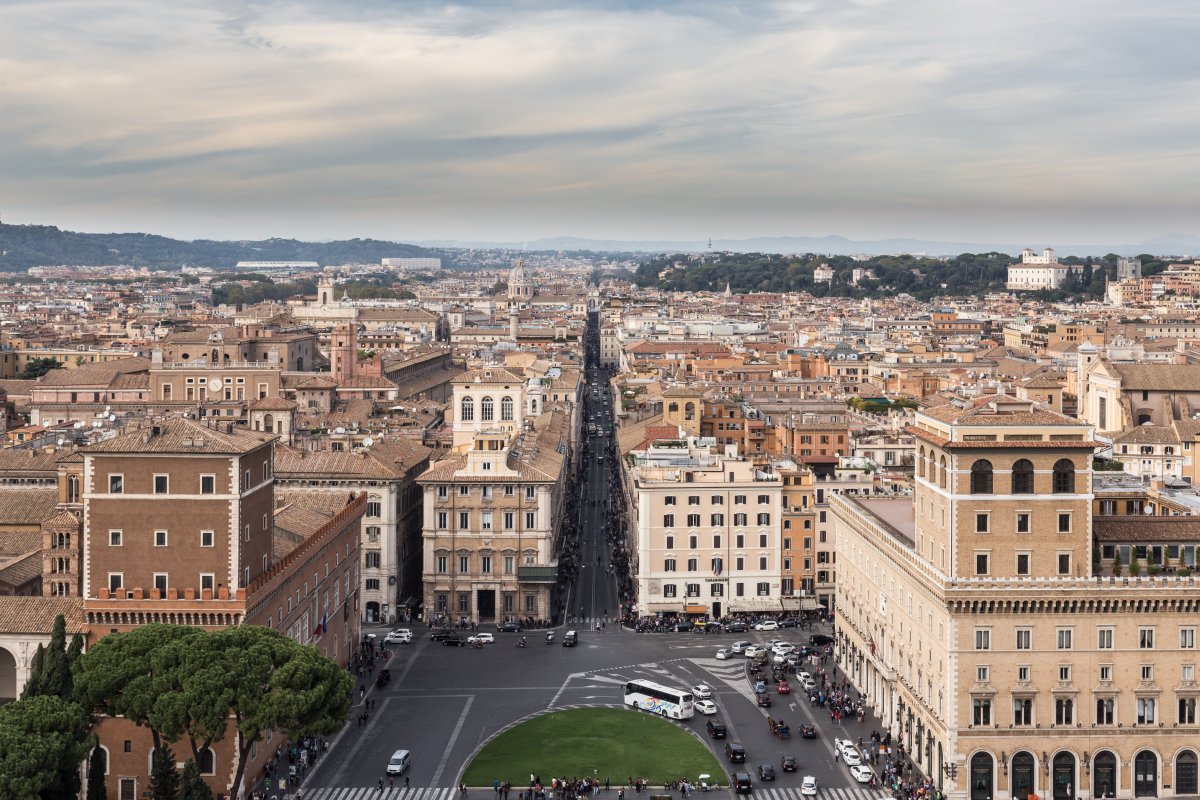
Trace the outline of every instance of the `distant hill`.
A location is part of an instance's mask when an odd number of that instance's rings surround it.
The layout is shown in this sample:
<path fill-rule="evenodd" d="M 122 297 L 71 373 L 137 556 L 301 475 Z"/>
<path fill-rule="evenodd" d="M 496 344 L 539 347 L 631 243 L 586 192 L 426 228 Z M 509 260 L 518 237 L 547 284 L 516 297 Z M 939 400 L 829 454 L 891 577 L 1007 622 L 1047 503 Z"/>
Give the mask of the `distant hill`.
<path fill-rule="evenodd" d="M 743 239 L 711 239 L 711 249 L 716 252 L 884 256 L 905 254 L 934 257 L 943 257 L 966 253 L 998 252 L 1017 257 L 1023 248 L 1030 247 L 1040 252 L 1043 247 L 1053 247 L 1060 256 L 1101 257 L 1110 254 L 1130 256 L 1147 253 L 1162 255 L 1200 254 L 1200 235 L 1172 234 L 1132 244 L 1067 244 L 1037 241 L 1020 243 L 966 242 L 914 239 L 854 240 L 835 235 L 817 237 L 805 236 L 780 236 Z M 663 253 L 699 253 L 709 249 L 708 241 L 660 240 L 604 240 L 565 236 L 518 242 L 436 240 L 419 242 L 423 246 L 451 248 L 495 248 L 529 251 L 560 251 L 625 252 L 650 254 Z"/>
<path fill-rule="evenodd" d="M 0 224 L 0 272 L 20 271 L 33 266 L 95 266 L 118 265 L 171 269 L 187 266 L 200 266 L 224 269 L 232 268 L 240 261 L 298 260 L 318 262 L 322 265 L 352 263 L 377 264 L 386 257 L 420 257 L 434 255 L 429 249 L 413 245 L 368 239 L 357 239 L 319 243 L 303 242 L 292 239 L 270 239 L 259 241 L 221 241 L 205 240 L 185 241 L 144 233 L 114 233 L 102 234 L 65 231 L 53 226 Z"/>

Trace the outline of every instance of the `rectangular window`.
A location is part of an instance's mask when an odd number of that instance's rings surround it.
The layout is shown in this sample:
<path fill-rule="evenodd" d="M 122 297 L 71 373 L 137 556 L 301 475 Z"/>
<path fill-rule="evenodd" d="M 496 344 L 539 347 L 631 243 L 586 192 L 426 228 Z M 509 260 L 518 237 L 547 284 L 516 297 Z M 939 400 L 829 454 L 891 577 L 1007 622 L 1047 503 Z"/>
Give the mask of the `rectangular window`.
<path fill-rule="evenodd" d="M 1096 703 L 1096 718 L 1095 723 L 1099 726 L 1110 726 L 1115 724 L 1115 708 L 1116 706 L 1114 698 L 1097 698 Z"/>
<path fill-rule="evenodd" d="M 1055 723 L 1058 725 L 1069 725 L 1073 724 L 1073 700 L 1069 698 L 1056 698 L 1055 703 Z"/>
<path fill-rule="evenodd" d="M 167 494 L 169 486 L 169 476 L 165 474 L 155 474 L 153 477 L 153 488 L 154 494 Z"/>
<path fill-rule="evenodd" d="M 664 597 L 676 597 L 677 587 L 673 584 L 665 584 L 663 588 Z"/>
<path fill-rule="evenodd" d="M 1145 664 L 1140 665 L 1140 680 L 1143 682 L 1152 682 L 1154 678 L 1153 665 Z"/>
<path fill-rule="evenodd" d="M 448 512 L 440 511 L 437 514 L 437 529 L 448 529 Z"/>
<path fill-rule="evenodd" d="M 469 573 L 469 556 L 460 556 L 458 559 L 458 573 Z"/>
<path fill-rule="evenodd" d="M 481 514 L 481 530 L 491 530 L 493 523 L 492 511 L 483 511 Z"/>
<path fill-rule="evenodd" d="M 153 576 L 153 580 L 154 588 L 160 592 L 165 594 L 168 583 L 168 575 L 165 573 L 155 573 Z"/>
<path fill-rule="evenodd" d="M 663 519 L 663 526 L 669 528 L 674 527 L 674 514 L 664 514 Z"/>
<path fill-rule="evenodd" d="M 676 571 L 676 559 L 672 558 L 665 558 L 664 561 L 664 571 L 668 572 L 672 572 Z"/>
<path fill-rule="evenodd" d="M 438 485 L 437 490 L 437 495 L 439 499 L 446 499 L 448 496 L 448 486 L 443 484 L 444 485 Z"/>
<path fill-rule="evenodd" d="M 973 700 L 973 725 L 991 725 L 991 699 L 977 698 Z"/>
<path fill-rule="evenodd" d="M 986 553 L 975 553 L 975 574 L 981 576 L 987 575 L 989 570 L 989 555 Z"/>
<path fill-rule="evenodd" d="M 444 555 L 440 555 L 436 557 L 436 572 L 439 573 L 444 574 L 448 572 L 448 557 Z"/>
<path fill-rule="evenodd" d="M 200 493 L 206 495 L 215 494 L 215 484 L 216 480 L 215 475 L 200 475 Z"/>
<path fill-rule="evenodd" d="M 536 512 L 526 512 L 525 517 L 525 529 L 536 529 Z"/>
<path fill-rule="evenodd" d="M 1100 628 L 1097 632 L 1098 636 L 1097 649 L 1113 649 L 1114 633 L 1114 628 Z"/>
<path fill-rule="evenodd" d="M 990 650 L 990 629 L 975 629 L 975 650 Z"/>
<path fill-rule="evenodd" d="M 1185 627 L 1180 629 L 1179 645 L 1180 649 L 1195 649 L 1195 635 L 1196 629 L 1193 627 Z"/>
<path fill-rule="evenodd" d="M 1181 665 L 1181 680 L 1190 683 L 1194 681 L 1195 671 L 1194 665 L 1190 664 Z"/>
<path fill-rule="evenodd" d="M 688 505 L 700 505 L 700 496 L 688 496 Z"/>
<path fill-rule="evenodd" d="M 460 530 L 464 529 L 468 529 L 470 527 L 469 516 L 469 512 L 459 512 L 459 517 L 458 526 Z"/>
<path fill-rule="evenodd" d="M 1142 627 L 1144 628 L 1139 628 L 1139 649 L 1154 649 L 1154 629 L 1152 628 Z"/>
<path fill-rule="evenodd" d="M 692 528 L 699 527 L 701 523 L 700 524 L 701 514 L 687 514 L 687 526 Z"/>
<path fill-rule="evenodd" d="M 108 583 L 110 591 L 115 592 L 121 589 L 123 585 L 123 573 L 108 573 Z"/>
<path fill-rule="evenodd" d="M 504 574 L 509 575 L 514 573 L 515 560 L 513 556 L 503 556 L 503 566 Z"/>
<path fill-rule="evenodd" d="M 1071 667 L 1068 665 L 1060 665 L 1058 672 L 1058 680 L 1063 683 L 1069 683 L 1071 680 Z"/>
<path fill-rule="evenodd" d="M 1019 683 L 1028 683 L 1030 679 L 1030 667 L 1027 665 L 1020 665 L 1017 669 L 1017 679 Z"/>
<path fill-rule="evenodd" d="M 664 505 L 672 506 L 676 504 L 676 498 L 673 496 L 668 496 L 664 498 Z"/>
<path fill-rule="evenodd" d="M 1195 697 L 1178 698 L 1178 724 L 1193 725 L 1196 723 L 1196 711 L 1197 701 Z"/>
<path fill-rule="evenodd" d="M 490 574 L 492 571 L 492 556 L 480 556 L 480 562 L 481 566 L 480 571 L 483 574 Z"/>
<path fill-rule="evenodd" d="M 1028 726 L 1033 724 L 1033 698 L 1013 698 L 1013 726 Z"/>
<path fill-rule="evenodd" d="M 1071 530 L 1071 514 L 1067 512 L 1060 512 L 1058 515 L 1058 532 L 1063 533 L 1069 533 Z"/>
<path fill-rule="evenodd" d="M 977 672 L 976 679 L 977 683 L 987 683 L 989 679 L 989 666 L 977 666 L 976 670 Z"/>
<path fill-rule="evenodd" d="M 769 582 L 759 582 L 756 587 L 756 591 L 758 596 L 768 596 L 770 592 L 769 591 Z"/>
<path fill-rule="evenodd" d="M 976 520 L 976 533 L 985 533 L 989 532 L 990 513 L 977 513 L 975 518 Z"/>
<path fill-rule="evenodd" d="M 381 559 L 380 551 L 367 551 L 365 555 L 365 567 L 376 569 L 380 567 Z"/>
<path fill-rule="evenodd" d="M 156 530 L 154 533 L 154 547 L 166 547 L 168 544 L 168 532 L 165 530 Z"/>
<path fill-rule="evenodd" d="M 512 530 L 515 526 L 515 513 L 510 511 L 503 512 L 503 526 L 505 530 Z"/>
<path fill-rule="evenodd" d="M 123 532 L 120 530 L 109 530 L 109 542 L 110 546 L 122 546 L 123 536 Z"/>
<path fill-rule="evenodd" d="M 206 590 L 211 592 L 214 588 L 215 584 L 215 575 L 210 573 L 203 573 L 199 575 L 200 583 L 200 587 L 202 591 Z"/>
<path fill-rule="evenodd" d="M 768 556 L 759 556 L 759 570 L 764 571 L 768 569 Z"/>
<path fill-rule="evenodd" d="M 1138 724 L 1151 724 L 1155 722 L 1155 718 L 1156 702 L 1154 698 L 1137 698 L 1137 720 Z"/>
<path fill-rule="evenodd" d="M 1030 514 L 1026 512 L 1016 513 L 1016 533 L 1026 533 L 1030 532 Z"/>
<path fill-rule="evenodd" d="M 109 474 L 109 487 L 108 492 L 111 494 L 119 494 L 123 493 L 123 474 Z"/>
<path fill-rule="evenodd" d="M 1069 575 L 1071 571 L 1071 557 L 1070 553 L 1058 553 L 1057 557 L 1058 575 Z"/>
<path fill-rule="evenodd" d="M 747 500 L 745 495 L 734 495 L 734 504 L 746 504 Z"/>
<path fill-rule="evenodd" d="M 1056 632 L 1056 639 L 1057 649 L 1062 650 L 1068 650 L 1072 649 L 1072 638 L 1073 630 L 1070 628 L 1058 628 Z"/>
<path fill-rule="evenodd" d="M 692 572 L 697 571 L 698 567 L 698 558 L 692 557 L 687 559 L 687 571 Z"/>
<path fill-rule="evenodd" d="M 1023 628 L 1015 630 L 1016 640 L 1015 648 L 1019 650 L 1031 650 L 1032 630 L 1028 628 Z"/>
<path fill-rule="evenodd" d="M 1100 682 L 1111 682 L 1112 678 L 1112 665 L 1100 665 L 1098 672 Z"/>
<path fill-rule="evenodd" d="M 1016 575 L 1029 575 L 1030 571 L 1030 553 L 1016 553 Z"/>
<path fill-rule="evenodd" d="M 382 503 L 377 500 L 370 500 L 366 506 L 366 516 L 376 518 L 381 516 Z"/>

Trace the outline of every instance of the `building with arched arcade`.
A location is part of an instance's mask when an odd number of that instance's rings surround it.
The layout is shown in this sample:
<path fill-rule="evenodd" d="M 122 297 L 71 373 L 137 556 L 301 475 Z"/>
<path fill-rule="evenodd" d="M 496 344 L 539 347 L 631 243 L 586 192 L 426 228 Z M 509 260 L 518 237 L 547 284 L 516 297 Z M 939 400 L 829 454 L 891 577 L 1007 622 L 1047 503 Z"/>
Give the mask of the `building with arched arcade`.
<path fill-rule="evenodd" d="M 836 632 L 840 665 L 913 760 L 950 798 L 976 800 L 1175 797 L 1196 795 L 1200 729 L 1197 716 L 1196 631 L 1200 624 L 1200 584 L 1187 573 L 1122 577 L 1098 574 L 1101 561 L 1094 549 L 1092 471 L 1094 427 L 1029 401 L 992 396 L 965 407 L 950 405 L 923 409 L 909 429 L 916 439 L 915 494 L 910 500 L 832 497 L 838 570 Z"/>

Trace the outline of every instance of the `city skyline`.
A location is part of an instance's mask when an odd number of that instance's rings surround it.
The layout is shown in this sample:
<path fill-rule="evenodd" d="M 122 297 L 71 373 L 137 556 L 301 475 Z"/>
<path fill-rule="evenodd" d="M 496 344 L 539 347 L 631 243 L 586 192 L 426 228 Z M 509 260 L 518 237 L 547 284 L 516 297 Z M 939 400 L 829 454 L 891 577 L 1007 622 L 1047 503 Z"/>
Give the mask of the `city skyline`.
<path fill-rule="evenodd" d="M 715 3 L 492 4 L 278 3 L 18 3 L 7 6 L 0 39 L 3 99 L 0 208 L 7 222 L 45 223 L 82 231 L 145 230 L 183 238 L 352 237 L 513 241 L 568 235 L 616 239 L 687 239 L 841 235 L 855 239 L 916 238 L 1024 243 L 1133 242 L 1173 233 L 1196 234 L 1191 210 L 1200 198 L 1191 178 L 1200 156 L 1186 136 L 1198 112 L 1184 99 L 1197 76 L 1189 57 L 1200 11 L 1184 4 L 978 3 L 763 3 L 731 8 Z"/>

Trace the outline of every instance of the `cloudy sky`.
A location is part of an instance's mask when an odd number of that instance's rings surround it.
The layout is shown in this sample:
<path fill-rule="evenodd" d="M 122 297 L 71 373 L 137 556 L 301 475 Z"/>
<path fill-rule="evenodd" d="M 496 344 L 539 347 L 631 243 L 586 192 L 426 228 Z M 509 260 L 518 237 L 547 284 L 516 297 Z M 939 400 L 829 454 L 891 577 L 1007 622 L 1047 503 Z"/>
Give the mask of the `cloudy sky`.
<path fill-rule="evenodd" d="M 274 0 L 270 2 L 0 0 L 0 214 L 5 222 L 39 222 L 85 231 L 146 230 L 175 236 L 522 240 L 557 235 L 617 238 L 685 238 L 839 234 L 855 238 L 912 237 L 1033 243 L 1136 241 L 1163 233 L 1200 233 L 1200 58 L 1200 4 L 1192 0 L 807 0 L 803 2 L 421 2 L 417 0 Z"/>

